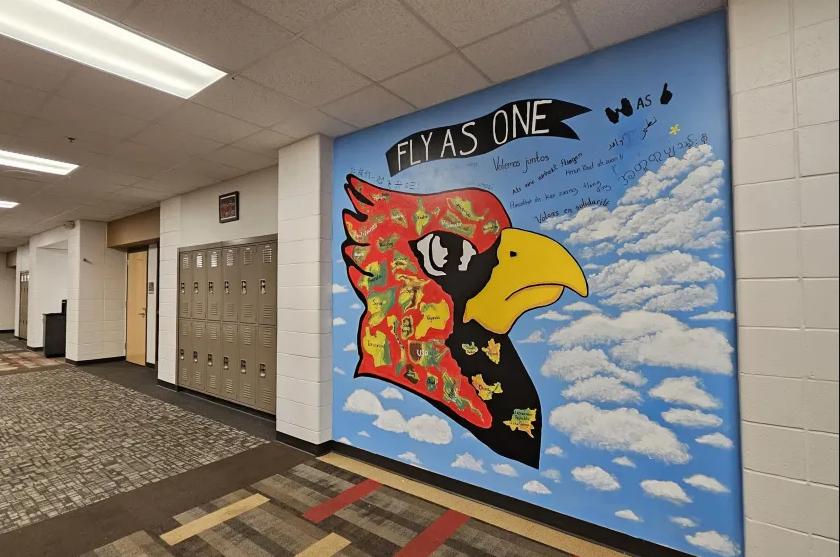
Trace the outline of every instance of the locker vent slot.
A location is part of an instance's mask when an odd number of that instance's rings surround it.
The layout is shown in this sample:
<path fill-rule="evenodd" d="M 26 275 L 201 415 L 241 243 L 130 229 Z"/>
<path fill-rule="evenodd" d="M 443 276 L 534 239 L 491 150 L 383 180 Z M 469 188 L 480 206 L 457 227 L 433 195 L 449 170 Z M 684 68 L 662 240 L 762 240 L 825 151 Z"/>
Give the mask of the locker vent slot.
<path fill-rule="evenodd" d="M 244 344 L 249 346 L 253 344 L 253 329 L 250 327 L 243 327 L 243 333 L 242 338 Z"/>
<path fill-rule="evenodd" d="M 244 249 L 243 256 L 243 262 L 245 265 L 249 265 L 253 264 L 253 248 L 248 247 Z"/>
<path fill-rule="evenodd" d="M 242 319 L 253 319 L 254 315 L 254 308 L 253 304 L 242 304 Z"/>
<path fill-rule="evenodd" d="M 271 245 L 267 245 L 263 247 L 262 261 L 264 264 L 268 264 L 272 263 L 273 259 L 273 250 Z"/>
<path fill-rule="evenodd" d="M 272 339 L 272 331 L 269 329 L 264 329 L 262 333 L 262 346 L 266 348 L 271 348 L 273 344 Z"/>
<path fill-rule="evenodd" d="M 262 389 L 262 405 L 267 408 L 271 408 L 272 404 L 271 390 Z"/>
<path fill-rule="evenodd" d="M 272 319 L 273 313 L 273 307 L 269 305 L 264 305 L 262 308 L 262 319 L 265 320 L 269 321 Z"/>
<path fill-rule="evenodd" d="M 217 340 L 220 338 L 219 335 L 219 330 L 218 326 L 211 326 L 210 328 L 209 326 L 210 335 L 210 339 L 213 340 Z"/>
<path fill-rule="evenodd" d="M 228 318 L 232 319 L 235 315 L 235 307 L 232 303 L 228 303 L 226 304 L 225 305 L 225 314 L 226 318 Z"/>
<path fill-rule="evenodd" d="M 211 268 L 215 268 L 219 266 L 219 255 L 217 251 L 211 251 L 210 254 L 210 266 Z"/>
<path fill-rule="evenodd" d="M 185 270 L 186 270 L 190 269 L 191 265 L 190 264 L 190 256 L 187 254 L 183 255 L 182 254 L 181 263 L 181 268 Z"/>
<path fill-rule="evenodd" d="M 225 342 L 230 343 L 234 343 L 235 341 L 235 328 L 233 327 L 227 327 L 225 331 Z"/>
<path fill-rule="evenodd" d="M 203 253 L 200 253 L 196 254 L 196 268 L 200 268 L 199 269 L 204 267 L 204 257 Z"/>
<path fill-rule="evenodd" d="M 204 336 L 205 330 L 203 323 L 198 322 L 200 323 L 196 323 L 195 330 L 195 337 L 198 338 L 203 338 Z"/>
<path fill-rule="evenodd" d="M 225 393 L 226 393 L 232 396 L 234 393 L 234 384 L 233 380 L 229 379 L 225 379 L 225 389 L 224 387 Z"/>
<path fill-rule="evenodd" d="M 183 302 L 182 301 L 181 308 L 182 313 L 187 314 L 189 314 L 189 302 L 185 302 L 187 301 Z"/>
<path fill-rule="evenodd" d="M 204 307 L 203 302 L 199 301 L 195 301 L 195 309 L 196 313 L 200 315 L 204 313 Z"/>
<path fill-rule="evenodd" d="M 196 371 L 195 374 L 195 383 L 199 384 L 202 383 L 201 371 Z"/>
<path fill-rule="evenodd" d="M 242 398 L 245 399 L 253 399 L 251 385 L 246 383 L 242 385 Z"/>
<path fill-rule="evenodd" d="M 216 379 L 215 375 L 210 375 L 208 378 L 209 388 L 212 389 L 216 389 Z"/>
<path fill-rule="evenodd" d="M 231 267 L 235 265 L 235 254 L 233 250 L 227 250 L 225 253 L 225 264 L 227 267 Z"/>

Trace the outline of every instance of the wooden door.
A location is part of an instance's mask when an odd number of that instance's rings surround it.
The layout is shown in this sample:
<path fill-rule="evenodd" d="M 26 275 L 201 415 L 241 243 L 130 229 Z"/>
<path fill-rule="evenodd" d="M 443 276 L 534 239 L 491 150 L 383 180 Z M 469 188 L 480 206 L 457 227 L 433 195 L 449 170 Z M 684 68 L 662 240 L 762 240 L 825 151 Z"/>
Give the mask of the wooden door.
<path fill-rule="evenodd" d="M 146 360 L 146 345 L 147 281 L 147 251 L 128 253 L 128 273 L 126 319 L 126 360 L 135 364 L 145 366 Z"/>

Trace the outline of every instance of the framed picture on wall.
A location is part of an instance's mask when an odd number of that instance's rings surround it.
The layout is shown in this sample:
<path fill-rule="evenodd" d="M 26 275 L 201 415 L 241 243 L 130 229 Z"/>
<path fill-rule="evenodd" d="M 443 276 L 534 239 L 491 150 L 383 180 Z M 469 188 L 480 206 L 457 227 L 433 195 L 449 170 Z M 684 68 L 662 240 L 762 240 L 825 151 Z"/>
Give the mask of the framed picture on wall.
<path fill-rule="evenodd" d="M 219 195 L 219 222 L 224 223 L 239 220 L 239 191 Z"/>

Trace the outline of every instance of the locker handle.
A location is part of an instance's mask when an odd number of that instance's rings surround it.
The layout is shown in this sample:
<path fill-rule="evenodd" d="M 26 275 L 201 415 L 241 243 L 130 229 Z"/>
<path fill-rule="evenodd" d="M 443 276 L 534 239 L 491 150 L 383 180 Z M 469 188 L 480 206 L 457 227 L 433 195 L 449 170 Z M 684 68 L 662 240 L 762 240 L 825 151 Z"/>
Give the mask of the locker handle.
<path fill-rule="evenodd" d="M 223 357 L 223 368 L 226 370 L 230 369 L 229 368 L 229 358 L 227 357 Z"/>
<path fill-rule="evenodd" d="M 213 294 L 214 292 L 214 285 L 213 281 L 208 281 L 208 292 L 209 294 Z"/>
<path fill-rule="evenodd" d="M 228 280 L 224 281 L 224 292 L 225 294 L 229 294 L 230 292 L 230 284 Z"/>
<path fill-rule="evenodd" d="M 265 279 L 261 279 L 260 282 L 260 292 L 261 294 L 265 294 L 266 292 L 266 281 Z"/>
<path fill-rule="evenodd" d="M 265 378 L 266 376 L 266 366 L 264 363 L 260 363 L 259 367 L 260 371 L 259 374 L 261 378 Z"/>
<path fill-rule="evenodd" d="M 184 360 L 185 358 L 185 353 L 184 349 L 180 349 L 179 353 L 180 359 L 180 360 Z"/>
<path fill-rule="evenodd" d="M 180 284 L 180 292 L 181 294 L 185 294 L 185 284 L 186 283 L 182 282 Z"/>
<path fill-rule="evenodd" d="M 193 351 L 193 359 L 194 363 L 197 363 L 198 361 L 198 353 L 197 351 Z"/>
<path fill-rule="evenodd" d="M 242 280 L 241 283 L 241 293 L 243 294 L 247 294 L 247 282 L 246 280 Z"/>
<path fill-rule="evenodd" d="M 208 354 L 207 359 L 207 365 L 208 367 L 212 367 L 213 365 L 213 358 L 212 354 Z"/>
<path fill-rule="evenodd" d="M 195 294 L 199 294 L 199 284 L 196 280 L 196 282 L 194 282 L 194 292 Z"/>
<path fill-rule="evenodd" d="M 246 367 L 247 365 L 246 360 L 242 359 L 244 360 L 240 360 L 241 368 L 240 370 L 242 374 L 244 374 L 248 371 L 246 371 Z"/>

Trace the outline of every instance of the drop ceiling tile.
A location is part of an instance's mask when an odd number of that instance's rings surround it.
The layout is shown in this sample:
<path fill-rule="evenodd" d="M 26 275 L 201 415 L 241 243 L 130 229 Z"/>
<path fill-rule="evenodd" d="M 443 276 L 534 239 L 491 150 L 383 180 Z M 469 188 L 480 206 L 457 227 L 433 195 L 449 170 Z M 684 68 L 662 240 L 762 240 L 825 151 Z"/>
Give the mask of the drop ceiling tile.
<path fill-rule="evenodd" d="M 137 200 L 139 201 L 138 206 L 140 206 L 148 204 L 148 200 L 155 200 L 160 201 L 173 196 L 168 193 L 151 190 L 147 190 L 132 186 L 129 186 L 109 195 L 108 198 L 113 199 L 126 199 L 130 202 Z"/>
<path fill-rule="evenodd" d="M 184 101 L 179 98 L 101 71 L 83 67 L 58 87 L 57 93 L 64 97 L 141 120 L 154 121 L 181 105 Z"/>
<path fill-rule="evenodd" d="M 182 132 L 200 136 L 224 144 L 231 143 L 256 132 L 261 129 L 257 126 L 193 103 L 186 103 L 179 108 L 161 120 L 159 123 Z"/>
<path fill-rule="evenodd" d="M 137 186 L 146 189 L 160 191 L 183 192 L 201 188 L 212 184 L 219 180 L 215 178 L 206 176 L 196 172 L 187 170 L 180 166 L 158 175 L 153 180 L 147 180 Z"/>
<path fill-rule="evenodd" d="M 271 157 L 276 160 L 280 148 L 296 141 L 296 139 L 287 135 L 268 129 L 266 129 L 236 142 L 233 146 L 255 153 Z"/>
<path fill-rule="evenodd" d="M 351 0 L 309 0 L 305 1 L 295 0 L 239 0 L 294 33 L 298 33 L 307 27 L 351 2 Z"/>
<path fill-rule="evenodd" d="M 300 104 L 274 90 L 243 77 L 235 78 L 224 78 L 212 85 L 193 99 L 194 102 L 259 126 L 268 127 L 291 116 L 303 108 Z"/>
<path fill-rule="evenodd" d="M 71 71 L 83 67 L 65 58 L 0 35 L 0 75 L 6 80 L 51 93 Z"/>
<path fill-rule="evenodd" d="M 459 0 L 455 2 L 448 0 L 404 0 L 407 4 L 457 47 L 469 44 L 489 35 L 516 24 L 547 10 L 554 8 L 561 4 L 560 0 Z"/>
<path fill-rule="evenodd" d="M 148 124 L 148 122 L 103 109 L 78 101 L 66 99 L 62 97 L 54 96 L 34 115 L 47 120 L 72 124 L 82 130 L 87 130 L 102 134 L 120 138 L 124 138 L 137 132 Z"/>
<path fill-rule="evenodd" d="M 452 99 L 456 98 L 489 86 L 490 82 L 465 61 L 458 54 L 450 54 L 390 79 L 383 81 L 382 85 L 418 107 L 425 108 Z"/>
<path fill-rule="evenodd" d="M 172 171 L 178 171 L 197 174 L 220 181 L 226 180 L 246 174 L 240 169 L 216 162 L 203 159 L 195 158 L 179 166 Z"/>
<path fill-rule="evenodd" d="M 412 112 L 414 107 L 378 86 L 371 86 L 356 93 L 352 94 L 324 107 L 325 112 L 361 128 L 371 126 Z"/>
<path fill-rule="evenodd" d="M 96 153 L 109 153 L 120 140 L 120 139 L 82 129 L 71 123 L 50 121 L 37 118 L 30 118 L 19 130 L 17 135 L 24 137 L 42 141 L 51 144 L 56 144 L 62 147 L 72 147 Z"/>
<path fill-rule="evenodd" d="M 87 10 L 114 20 L 119 20 L 119 18 L 135 0 L 72 0 L 72 2 L 66 2 L 74 4 Z"/>
<path fill-rule="evenodd" d="M 154 124 L 131 137 L 131 141 L 169 151 L 191 155 L 200 155 L 217 149 L 223 146 L 223 143 L 195 135 L 184 133 L 170 127 Z"/>
<path fill-rule="evenodd" d="M 309 31 L 304 36 L 306 40 L 374 80 L 380 80 L 399 73 L 443 54 L 449 50 L 449 46 L 395 0 L 363 0 L 357 4 Z"/>
<path fill-rule="evenodd" d="M 28 117 L 24 115 L 3 110 L 0 110 L 0 134 L 13 134 L 21 128 Z"/>
<path fill-rule="evenodd" d="M 74 147 L 70 145 L 49 144 L 45 142 L 24 137 L 0 134 L 0 149 L 22 154 L 77 164 L 81 164 L 80 160 L 84 154 L 85 158 L 91 154 L 80 150 L 74 155 Z M 56 182 L 64 176 L 53 174 L 28 171 L 4 166 L 0 166 L 0 175 L 16 177 L 33 181 L 48 182 Z"/>
<path fill-rule="evenodd" d="M 674 2 L 670 0 L 650 0 L 628 3 L 611 0 L 572 0 L 571 5 L 585 33 L 595 48 L 601 48 L 643 35 L 664 27 L 699 16 L 724 6 L 724 0 L 697 0 L 690 2 Z M 608 12 L 610 17 L 604 17 Z"/>
<path fill-rule="evenodd" d="M 588 48 L 566 12 L 561 10 L 553 12 L 488 38 L 463 49 L 464 54 L 486 74 L 496 82 L 505 81 L 581 55 L 587 52 Z"/>
<path fill-rule="evenodd" d="M 229 0 L 142 0 L 121 20 L 127 25 L 211 65 L 231 71 L 238 71 L 280 47 L 292 39 L 293 35 L 268 19 L 237 3 Z"/>
<path fill-rule="evenodd" d="M 369 81 L 304 41 L 298 40 L 288 47 L 276 52 L 260 61 L 242 74 L 255 81 L 278 91 L 296 100 L 312 106 L 320 106 L 362 88 L 370 83 Z"/>
<path fill-rule="evenodd" d="M 3 110 L 26 115 L 30 115 L 36 111 L 44 102 L 47 98 L 47 93 L 6 81 L 0 80 L 0 106 Z"/>
<path fill-rule="evenodd" d="M 86 157 L 85 164 L 94 168 L 119 174 L 135 176 L 142 178 L 150 178 L 168 169 L 159 165 L 151 164 L 125 159 L 120 159 L 113 157 L 95 154 L 91 154 Z"/>
<path fill-rule="evenodd" d="M 243 150 L 233 146 L 227 146 L 204 156 L 210 160 L 249 172 L 265 168 L 277 163 L 277 159 Z"/>
<path fill-rule="evenodd" d="M 143 179 L 141 177 L 113 172 L 89 166 L 85 166 L 76 170 L 58 182 L 64 186 L 89 186 L 96 189 L 108 192 L 113 191 L 121 187 L 134 184 Z"/>
<path fill-rule="evenodd" d="M 0 199 L 10 201 L 20 202 L 36 194 L 48 185 L 41 182 L 36 182 L 16 178 L 9 176 L 5 176 L 0 172 Z"/>
<path fill-rule="evenodd" d="M 172 168 L 184 162 L 190 157 L 187 154 L 174 152 L 170 150 L 162 149 L 143 144 L 125 141 L 114 148 L 111 154 L 115 159 L 128 160 L 153 165 L 160 167 L 162 171 Z"/>
<path fill-rule="evenodd" d="M 320 133 L 332 137 L 338 137 L 356 131 L 356 127 L 332 117 L 316 109 L 308 109 L 297 114 L 288 120 L 281 123 L 273 127 L 273 129 L 284 134 L 297 139 L 307 137 L 316 133 Z"/>

